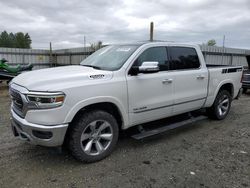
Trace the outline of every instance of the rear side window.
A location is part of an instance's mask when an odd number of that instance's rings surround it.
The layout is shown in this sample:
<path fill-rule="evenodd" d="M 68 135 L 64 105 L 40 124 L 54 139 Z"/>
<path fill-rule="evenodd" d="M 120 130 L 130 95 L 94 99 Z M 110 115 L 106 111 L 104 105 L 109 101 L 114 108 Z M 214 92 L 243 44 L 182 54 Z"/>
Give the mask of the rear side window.
<path fill-rule="evenodd" d="M 195 49 L 194 48 L 184 47 L 170 47 L 170 54 L 171 58 L 170 65 L 170 70 L 174 70 L 189 69 L 195 69 L 200 67 L 200 64 L 198 56 Z"/>
<path fill-rule="evenodd" d="M 136 60 L 133 65 L 134 66 L 141 66 L 143 62 L 151 61 L 155 61 L 159 63 L 160 72 L 161 71 L 168 70 L 168 60 L 167 51 L 166 47 L 151 47 L 153 48 L 146 49 Z"/>

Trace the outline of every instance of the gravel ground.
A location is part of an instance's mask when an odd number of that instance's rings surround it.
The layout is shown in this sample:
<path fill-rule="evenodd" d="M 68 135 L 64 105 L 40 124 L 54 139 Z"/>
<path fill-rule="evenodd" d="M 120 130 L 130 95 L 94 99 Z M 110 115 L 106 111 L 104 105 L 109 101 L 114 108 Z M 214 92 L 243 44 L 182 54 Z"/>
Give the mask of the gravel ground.
<path fill-rule="evenodd" d="M 23 187 L 69 187 L 73 188 L 80 187 L 184 187 L 250 187 L 250 95 L 245 95 L 239 100 L 233 102 L 231 111 L 227 118 L 223 121 L 204 120 L 187 127 L 179 129 L 155 138 L 142 141 L 136 141 L 128 137 L 121 138 L 116 149 L 111 156 L 99 162 L 90 164 L 83 164 L 75 160 L 68 154 L 57 149 L 47 148 L 30 145 L 14 138 L 11 132 L 9 118 L 10 118 L 9 109 L 10 101 L 6 87 L 0 87 L 0 188 Z"/>

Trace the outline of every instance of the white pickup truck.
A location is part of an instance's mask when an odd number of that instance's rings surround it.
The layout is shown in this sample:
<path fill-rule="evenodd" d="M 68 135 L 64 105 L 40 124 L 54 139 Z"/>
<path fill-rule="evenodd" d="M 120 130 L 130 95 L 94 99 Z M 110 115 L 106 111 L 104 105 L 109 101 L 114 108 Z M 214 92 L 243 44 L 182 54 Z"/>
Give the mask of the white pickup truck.
<path fill-rule="evenodd" d="M 43 69 L 21 74 L 12 80 L 9 91 L 12 99 L 11 111 L 12 117 L 12 129 L 15 136 L 34 144 L 53 147 L 67 143 L 73 156 L 80 161 L 89 162 L 100 160 L 107 156 L 113 151 L 118 139 L 119 131 L 148 122 L 200 109 L 206 109 L 209 116 L 219 120 L 224 119 L 229 112 L 232 100 L 236 98 L 241 90 L 242 67 L 222 66 L 206 66 L 201 49 L 196 45 L 171 43 L 165 42 L 146 42 L 142 43 L 115 45 L 107 46 L 102 48 L 82 61 L 80 65 Z"/>

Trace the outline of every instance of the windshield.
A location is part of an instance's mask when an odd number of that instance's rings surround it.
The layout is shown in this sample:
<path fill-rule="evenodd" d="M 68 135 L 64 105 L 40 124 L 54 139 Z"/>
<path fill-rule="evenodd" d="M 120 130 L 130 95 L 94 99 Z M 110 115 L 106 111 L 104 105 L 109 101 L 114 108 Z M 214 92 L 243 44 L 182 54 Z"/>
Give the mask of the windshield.
<path fill-rule="evenodd" d="M 82 61 L 80 64 L 84 66 L 87 66 L 102 70 L 107 70 L 112 71 L 120 69 L 126 61 L 130 56 L 138 47 L 137 45 L 116 45 L 112 46 L 107 46 L 102 48 L 91 55 Z"/>

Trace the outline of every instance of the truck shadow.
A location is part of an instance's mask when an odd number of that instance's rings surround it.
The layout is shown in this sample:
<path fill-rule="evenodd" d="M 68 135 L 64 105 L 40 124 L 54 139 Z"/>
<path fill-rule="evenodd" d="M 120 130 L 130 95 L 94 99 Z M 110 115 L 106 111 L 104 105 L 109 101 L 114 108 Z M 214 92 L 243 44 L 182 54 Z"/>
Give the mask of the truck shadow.
<path fill-rule="evenodd" d="M 124 152 L 130 155 L 139 150 L 146 149 L 147 151 L 147 147 L 154 147 L 154 145 L 158 145 L 162 143 L 166 144 L 171 144 L 172 139 L 180 137 L 192 131 L 198 130 L 204 128 L 203 121 L 207 121 L 209 120 L 202 120 L 202 121 L 191 124 L 175 129 L 153 136 L 140 140 L 136 140 L 130 137 L 134 134 L 134 130 L 125 131 L 121 132 L 117 146 L 114 152 L 110 156 L 103 160 L 95 163 L 88 164 L 80 162 L 76 160 L 71 156 L 69 151 L 65 148 L 59 147 L 61 148 L 48 148 L 40 146 L 29 146 L 29 151 L 22 154 L 22 160 L 29 161 L 33 163 L 42 163 L 44 167 L 50 167 L 50 165 L 55 166 L 64 164 L 65 165 L 73 166 L 84 165 L 92 165 L 100 163 L 104 163 L 110 160 L 120 160 Z M 186 144 L 185 138 L 181 138 L 179 142 L 184 142 Z M 168 121 L 168 117 L 167 119 L 160 120 L 160 122 Z M 154 126 L 157 126 L 154 121 Z M 151 126 L 150 123 L 146 126 Z"/>
<path fill-rule="evenodd" d="M 171 144 L 172 139 L 181 137 L 187 133 L 193 131 L 203 129 L 203 124 L 201 123 L 208 120 L 204 120 L 201 122 L 197 122 L 192 124 L 181 127 L 158 135 L 152 136 L 142 140 L 135 140 L 131 138 L 131 135 L 135 134 L 136 129 L 130 129 L 126 131 L 121 132 L 119 140 L 115 151 L 107 158 L 99 162 L 104 163 L 110 160 L 117 160 L 121 159 L 124 152 L 131 154 L 138 151 L 143 149 L 147 150 L 150 146 L 154 147 L 154 146 L 162 143 L 167 144 Z M 13 151 L 16 151 L 16 156 L 14 156 L 19 162 L 26 163 L 30 162 L 36 164 L 40 164 L 46 167 L 55 166 L 61 166 L 62 164 L 71 166 L 80 165 L 84 164 L 74 159 L 66 149 L 58 148 L 49 148 L 38 146 L 34 146 L 26 143 L 14 142 L 19 144 L 15 147 L 13 147 Z M 8 98 L 8 85 L 4 83 L 0 83 L 0 97 L 5 103 Z M 170 118 L 166 118 L 159 121 L 152 122 L 146 124 L 146 127 L 150 127 L 157 126 L 160 124 L 164 124 L 170 120 Z M 184 142 L 182 137 L 179 141 Z M 247 95 L 250 95 L 249 91 Z"/>

